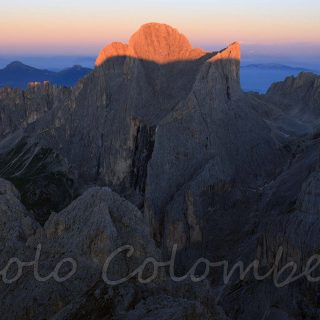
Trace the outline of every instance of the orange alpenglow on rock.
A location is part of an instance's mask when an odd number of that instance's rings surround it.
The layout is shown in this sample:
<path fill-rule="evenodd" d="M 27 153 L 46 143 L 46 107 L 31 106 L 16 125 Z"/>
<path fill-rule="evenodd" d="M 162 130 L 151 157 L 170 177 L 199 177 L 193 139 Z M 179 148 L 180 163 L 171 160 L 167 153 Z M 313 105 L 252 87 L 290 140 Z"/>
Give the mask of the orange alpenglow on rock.
<path fill-rule="evenodd" d="M 96 61 L 97 66 L 101 65 L 106 60 L 112 57 L 119 56 L 127 56 L 145 60 L 153 61 L 157 63 L 162 64 L 178 61 L 189 60 L 196 60 L 209 53 L 199 48 L 193 48 L 191 44 L 187 38 L 169 25 L 157 23 L 149 23 L 140 27 L 138 31 L 131 36 L 128 44 L 124 44 L 119 42 L 114 42 L 105 47 L 100 53 Z M 240 59 L 240 47 L 238 43 L 232 44 L 232 48 L 228 47 L 226 53 L 220 52 L 219 54 L 223 60 L 223 58 L 228 56 L 232 59 Z"/>
<path fill-rule="evenodd" d="M 240 60 L 241 54 L 241 50 L 240 45 L 238 42 L 234 42 L 231 44 L 226 48 L 220 51 L 220 52 L 213 56 L 212 60 L 214 61 L 224 59 L 229 59 Z"/>

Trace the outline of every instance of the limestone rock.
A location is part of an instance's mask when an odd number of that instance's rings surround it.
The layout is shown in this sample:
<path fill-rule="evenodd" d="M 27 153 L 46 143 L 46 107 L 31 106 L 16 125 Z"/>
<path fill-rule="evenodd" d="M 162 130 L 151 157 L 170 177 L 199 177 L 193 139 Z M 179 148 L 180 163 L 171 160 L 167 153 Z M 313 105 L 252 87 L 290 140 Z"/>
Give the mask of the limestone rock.
<path fill-rule="evenodd" d="M 318 118 L 320 113 L 320 83 L 318 75 L 306 72 L 302 72 L 296 77 L 291 76 L 287 78 L 282 82 L 274 83 L 269 89 L 267 93 L 267 99 L 276 103 L 288 112 L 295 113 L 300 117 L 304 117 L 310 120 L 313 118 Z"/>
<path fill-rule="evenodd" d="M 19 199 L 20 199 L 20 195 L 16 188 L 9 182 L 1 178 L 0 179 L 0 195 L 12 195 Z"/>
<path fill-rule="evenodd" d="M 36 248 L 41 243 L 41 254 L 39 264 L 39 271 L 42 276 L 50 274 L 58 263 L 65 258 L 74 259 L 76 266 L 76 271 L 72 277 L 64 282 L 58 283 L 52 279 L 41 282 L 35 279 L 32 268 L 25 268 L 19 281 L 9 284 L 0 283 L 0 288 L 2 319 L 31 319 L 38 319 L 49 318 L 80 296 L 102 279 L 103 266 L 108 256 L 115 250 L 124 245 L 131 244 L 135 250 L 130 257 L 120 254 L 108 271 L 108 279 L 118 279 L 132 271 L 143 262 L 146 257 L 151 256 L 157 259 L 159 254 L 152 240 L 149 236 L 150 232 L 140 212 L 132 205 L 106 188 L 91 188 L 59 214 L 53 214 L 42 229 L 39 225 L 34 233 L 22 233 L 22 228 L 25 224 L 27 212 L 16 198 L 6 198 L 9 196 L 0 196 L 1 214 L 1 227 L 6 226 L 5 231 L 1 229 L 1 236 L 6 235 L 1 243 L 7 243 L 6 247 L 1 248 L 1 266 L 15 255 L 21 261 L 33 261 L 35 256 Z M 67 264 L 60 276 L 69 274 L 71 266 Z M 16 241 L 12 245 L 11 250 L 7 247 L 12 241 Z M 18 300 L 20 305 L 15 305 Z"/>
<path fill-rule="evenodd" d="M 119 56 L 128 56 L 139 59 L 156 62 L 161 64 L 186 60 L 192 60 L 199 59 L 207 53 L 201 49 L 192 48 L 192 46 L 186 37 L 170 26 L 164 24 L 154 23 L 149 23 L 144 25 L 135 33 L 130 38 L 128 45 L 117 42 L 112 43 L 103 49 L 96 60 L 96 65 L 98 66 L 108 59 Z"/>
<path fill-rule="evenodd" d="M 3 138 L 14 131 L 25 127 L 29 124 L 35 121 L 57 105 L 63 104 L 65 99 L 67 99 L 70 95 L 70 89 L 53 86 L 46 82 L 41 83 L 30 83 L 27 89 L 25 90 L 9 88 L 0 88 L 0 117 L 1 121 L 0 130 L 0 138 Z"/>
<path fill-rule="evenodd" d="M 165 296 L 157 296 L 148 299 L 144 301 L 137 305 L 135 310 L 128 313 L 125 319 L 136 320 L 141 319 L 145 320 L 149 320 L 153 319 L 160 320 L 170 319 L 175 320 L 184 319 L 188 320 L 213 319 L 217 318 L 209 314 L 200 304 L 193 301 L 189 301 L 184 299 L 173 299 L 169 297 Z"/>
<path fill-rule="evenodd" d="M 308 178 L 304 183 L 300 194 L 298 198 L 297 206 L 298 210 L 299 210 L 306 214 L 311 214 L 316 215 L 320 214 L 319 210 L 320 206 L 320 194 L 318 193 L 320 180 L 319 172 L 315 170 Z"/>

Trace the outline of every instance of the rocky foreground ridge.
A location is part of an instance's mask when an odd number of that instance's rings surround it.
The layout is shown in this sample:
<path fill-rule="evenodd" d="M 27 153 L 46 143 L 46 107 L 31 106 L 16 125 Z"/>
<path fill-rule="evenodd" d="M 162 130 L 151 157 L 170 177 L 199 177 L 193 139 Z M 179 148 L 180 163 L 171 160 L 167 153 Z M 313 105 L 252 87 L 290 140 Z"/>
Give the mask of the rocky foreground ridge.
<path fill-rule="evenodd" d="M 284 256 L 282 262 L 295 261 L 301 269 L 319 248 L 319 143 L 320 78 L 308 72 L 273 85 L 265 95 L 243 93 L 240 88 L 240 46 L 236 42 L 219 52 L 208 52 L 193 48 L 186 38 L 170 26 L 152 23 L 142 26 L 131 38 L 128 44 L 112 43 L 102 50 L 97 59 L 96 68 L 72 89 L 35 83 L 24 91 L 17 89 L 0 89 L 0 223 L 1 249 L 0 268 L 4 269 L 10 257 L 17 257 L 23 261 L 33 261 L 40 242 L 42 251 L 40 262 L 44 275 L 49 274 L 62 258 L 71 257 L 77 260 L 80 269 L 71 279 L 61 283 L 51 280 L 43 282 L 35 281 L 32 268 L 24 270 L 22 278 L 12 284 L 0 283 L 1 319 L 265 319 L 318 319 L 320 315 L 317 285 L 303 280 L 280 289 L 275 287 L 271 279 L 257 281 L 249 276 L 241 282 L 237 276 L 224 286 L 218 273 L 211 274 L 202 282 L 173 282 L 165 270 L 152 283 L 144 284 L 134 279 L 114 287 L 102 282 L 101 273 L 105 260 L 119 246 L 129 244 L 136 248 L 133 256 L 119 255 L 117 262 L 111 270 L 111 276 L 119 279 L 151 256 L 160 261 L 168 261 L 175 244 L 177 248 L 175 271 L 181 275 L 186 273 L 197 259 L 202 257 L 214 261 L 226 260 L 233 264 L 240 260 L 247 264 L 257 258 L 265 269 L 271 266 L 279 247 L 283 246 Z"/>

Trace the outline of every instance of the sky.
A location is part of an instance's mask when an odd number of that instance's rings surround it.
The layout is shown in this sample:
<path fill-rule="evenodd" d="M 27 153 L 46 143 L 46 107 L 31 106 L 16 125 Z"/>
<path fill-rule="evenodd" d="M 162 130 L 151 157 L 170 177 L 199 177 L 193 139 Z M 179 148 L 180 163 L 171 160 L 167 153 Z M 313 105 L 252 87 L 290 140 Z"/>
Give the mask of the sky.
<path fill-rule="evenodd" d="M 131 34 L 137 30 L 140 25 L 149 22 L 161 22 L 169 24 L 177 28 L 188 37 L 194 46 L 215 50 L 220 48 L 234 41 L 239 41 L 247 50 L 247 54 L 253 54 L 261 49 L 264 54 L 292 54 L 292 51 L 299 50 L 307 55 L 320 55 L 320 0 L 273 0 L 263 1 L 243 0 L 239 1 L 235 0 L 165 0 L 161 1 L 127 0 L 46 0 L 0 0 L 0 55 L 96 55 L 107 44 L 113 41 L 127 41 Z"/>

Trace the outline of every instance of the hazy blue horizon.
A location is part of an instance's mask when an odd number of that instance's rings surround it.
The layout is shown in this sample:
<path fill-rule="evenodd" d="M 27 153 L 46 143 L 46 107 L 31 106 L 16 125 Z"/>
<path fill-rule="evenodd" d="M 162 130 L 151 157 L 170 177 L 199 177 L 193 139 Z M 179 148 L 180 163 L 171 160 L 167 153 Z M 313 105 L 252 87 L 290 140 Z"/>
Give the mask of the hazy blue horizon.
<path fill-rule="evenodd" d="M 0 56 L 0 69 L 2 69 L 14 61 L 18 61 L 36 68 L 52 70 L 59 70 L 70 67 L 74 65 L 79 65 L 92 68 L 94 67 L 96 57 L 92 55 L 92 56 L 61 55 L 47 56 L 20 55 L 4 56 Z M 310 57 L 303 59 L 303 57 L 278 56 L 256 55 L 243 55 L 241 62 L 241 66 L 244 66 L 254 64 L 279 64 L 291 67 L 298 68 L 298 67 L 320 71 L 320 60 L 316 57 L 310 59 Z"/>
<path fill-rule="evenodd" d="M 305 50 L 305 47 L 295 46 L 300 50 L 298 50 L 293 47 L 286 51 L 284 47 L 273 47 L 273 52 L 270 53 L 270 48 L 266 51 L 263 46 L 246 45 L 242 45 L 242 52 L 241 65 L 261 63 L 274 63 L 287 65 L 293 67 L 303 67 L 320 71 L 320 48 L 315 47 L 312 49 Z M 98 53 L 88 55 L 74 54 L 41 54 L 37 55 L 27 54 L 20 53 L 22 54 L 0 54 L 0 69 L 4 68 L 7 64 L 17 60 L 37 68 L 56 70 L 66 68 L 75 65 L 81 65 L 85 67 L 93 67 Z M 212 50 L 212 47 L 204 46 L 203 48 L 207 50 Z M 215 50 L 219 50 L 217 46 L 213 46 Z M 220 49 L 224 48 L 220 45 Z"/>

